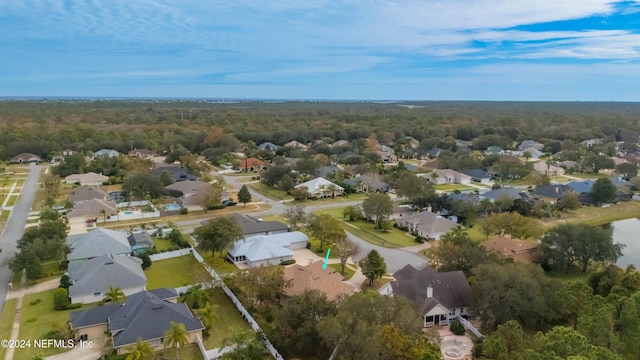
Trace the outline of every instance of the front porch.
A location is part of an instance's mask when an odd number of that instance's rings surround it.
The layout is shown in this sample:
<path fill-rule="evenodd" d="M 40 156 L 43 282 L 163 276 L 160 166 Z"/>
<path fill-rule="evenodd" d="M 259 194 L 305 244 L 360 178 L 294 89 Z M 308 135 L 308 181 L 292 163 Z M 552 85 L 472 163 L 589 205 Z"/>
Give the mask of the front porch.
<path fill-rule="evenodd" d="M 447 314 L 427 315 L 424 316 L 424 327 L 429 327 L 437 325 L 442 326 L 450 325 L 449 324 L 449 317 L 448 312 Z"/>

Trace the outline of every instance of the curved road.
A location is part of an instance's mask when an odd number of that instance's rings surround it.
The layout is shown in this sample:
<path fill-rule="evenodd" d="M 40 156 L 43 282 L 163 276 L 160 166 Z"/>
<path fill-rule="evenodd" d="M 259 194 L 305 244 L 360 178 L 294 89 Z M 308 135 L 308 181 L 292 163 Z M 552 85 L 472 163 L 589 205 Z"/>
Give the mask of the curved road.
<path fill-rule="evenodd" d="M 0 249 L 3 249 L 0 253 L 0 313 L 1 315 L 8 290 L 8 284 L 11 280 L 12 274 L 6 263 L 15 253 L 17 240 L 23 235 L 27 221 L 28 216 L 34 200 L 42 168 L 40 166 L 29 164 L 30 171 L 20 191 L 20 195 L 10 214 L 3 232 L 0 238 Z"/>

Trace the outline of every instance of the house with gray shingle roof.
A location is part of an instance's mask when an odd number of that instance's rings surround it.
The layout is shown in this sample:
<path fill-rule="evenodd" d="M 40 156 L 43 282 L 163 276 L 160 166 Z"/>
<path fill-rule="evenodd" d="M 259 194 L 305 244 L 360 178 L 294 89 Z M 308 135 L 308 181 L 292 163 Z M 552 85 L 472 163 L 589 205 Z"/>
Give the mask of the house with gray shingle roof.
<path fill-rule="evenodd" d="M 109 334 L 113 347 L 119 355 L 127 352 L 129 347 L 135 344 L 138 338 L 150 343 L 156 352 L 165 348 L 164 334 L 170 327 L 171 322 L 184 324 L 187 333 L 187 343 L 196 343 L 198 337 L 202 339 L 202 331 L 205 327 L 200 320 L 192 314 L 187 305 L 173 302 L 171 298 L 162 298 L 155 294 L 175 293 L 168 290 L 162 292 L 144 291 L 129 295 L 126 302 L 106 305 L 82 311 L 75 311 L 70 314 L 71 329 L 76 332 L 77 336 L 80 340 L 99 340 L 105 333 Z"/>
<path fill-rule="evenodd" d="M 125 295 L 128 296 L 145 290 L 147 279 L 141 266 L 143 261 L 136 257 L 106 255 L 102 255 L 70 268 L 69 275 L 72 284 L 69 288 L 69 295 L 72 303 L 80 303 L 84 304 L 102 301 L 105 293 L 109 292 L 109 287 L 120 288 Z"/>
<path fill-rule="evenodd" d="M 345 183 L 350 186 L 358 192 L 376 192 L 385 193 L 389 191 L 390 185 L 376 177 L 369 175 L 360 175 L 353 178 L 346 180 Z"/>
<path fill-rule="evenodd" d="M 278 265 L 284 261 L 292 260 L 294 254 L 292 250 L 305 248 L 309 239 L 304 233 L 297 231 L 293 232 L 269 235 L 259 235 L 243 239 L 235 242 L 234 247 L 228 251 L 228 259 L 236 264 L 241 263 L 245 263 L 250 267 L 255 267 L 265 265 Z"/>
<path fill-rule="evenodd" d="M 39 163 L 41 159 L 40 156 L 30 153 L 20 153 L 12 158 L 10 161 L 12 164 L 33 163 Z"/>
<path fill-rule="evenodd" d="M 229 215 L 237 222 L 241 229 L 243 237 L 246 238 L 257 235 L 267 235 L 285 233 L 289 231 L 288 226 L 278 221 L 264 221 L 261 219 L 252 217 L 248 215 L 244 215 L 236 213 Z M 209 220 L 205 220 L 200 223 L 201 226 L 206 226 L 209 222 Z"/>
<path fill-rule="evenodd" d="M 494 202 L 507 199 L 511 200 L 522 199 L 523 197 L 522 193 L 519 189 L 511 187 L 505 187 L 493 190 L 492 190 L 478 195 L 480 200 L 484 199 L 488 199 L 492 202 Z"/>
<path fill-rule="evenodd" d="M 98 157 L 102 156 L 107 157 L 115 157 L 119 156 L 120 153 L 118 151 L 111 149 L 100 149 L 94 153 L 94 157 Z"/>
<path fill-rule="evenodd" d="M 457 225 L 452 221 L 436 214 L 430 211 L 421 212 L 396 219 L 398 226 L 405 229 L 410 232 L 417 232 L 418 235 L 427 238 L 431 238 L 437 240 L 439 240 L 441 236 L 448 232 Z"/>
<path fill-rule="evenodd" d="M 72 174 L 64 178 L 64 184 L 78 184 L 81 186 L 97 186 L 101 185 L 110 179 L 106 176 L 92 172 L 81 174 Z"/>
<path fill-rule="evenodd" d="M 130 256 L 132 250 L 128 238 L 128 234 L 122 231 L 118 231 L 102 228 L 98 228 L 84 234 L 74 235 L 69 235 L 66 240 L 67 244 L 71 251 L 67 256 L 67 260 L 69 264 L 70 269 L 75 266 L 83 263 L 91 259 L 104 255 L 117 255 Z"/>
<path fill-rule="evenodd" d="M 70 192 L 68 199 L 70 201 L 76 206 L 80 205 L 90 200 L 95 199 L 99 199 L 105 201 L 109 200 L 109 196 L 107 192 L 96 187 L 92 186 L 82 186 L 74 189 Z"/>
<path fill-rule="evenodd" d="M 270 142 L 265 142 L 257 146 L 258 148 L 259 149 L 265 151 L 275 151 L 280 147 Z"/>

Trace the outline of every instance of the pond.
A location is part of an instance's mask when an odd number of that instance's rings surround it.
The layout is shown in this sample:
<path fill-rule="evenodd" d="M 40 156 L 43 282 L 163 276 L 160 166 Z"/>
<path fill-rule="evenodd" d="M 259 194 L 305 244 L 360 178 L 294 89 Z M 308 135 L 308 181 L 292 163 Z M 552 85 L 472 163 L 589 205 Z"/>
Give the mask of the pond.
<path fill-rule="evenodd" d="M 613 228 L 613 236 L 614 242 L 618 242 L 627 245 L 623 250 L 623 256 L 619 258 L 616 264 L 621 268 L 625 268 L 629 265 L 633 265 L 638 269 L 640 269 L 640 220 L 636 218 L 624 220 L 614 222 L 611 224 Z"/>

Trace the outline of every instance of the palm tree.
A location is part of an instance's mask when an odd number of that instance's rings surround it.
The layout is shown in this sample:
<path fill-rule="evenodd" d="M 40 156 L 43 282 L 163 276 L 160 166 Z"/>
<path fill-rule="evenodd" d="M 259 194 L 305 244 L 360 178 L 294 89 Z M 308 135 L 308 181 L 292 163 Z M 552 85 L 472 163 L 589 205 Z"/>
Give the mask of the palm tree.
<path fill-rule="evenodd" d="M 326 186 L 326 188 L 329 192 L 332 198 L 335 198 L 335 193 L 338 189 L 338 188 L 336 184 L 330 184 Z"/>
<path fill-rule="evenodd" d="M 223 340 L 223 346 L 227 346 L 235 344 L 234 350 L 223 355 L 222 359 L 227 360 L 263 359 L 270 354 L 265 347 L 257 340 L 253 339 L 251 340 L 247 339 L 247 336 L 244 332 L 236 335 L 234 339 L 227 338 Z"/>
<path fill-rule="evenodd" d="M 326 187 L 327 187 L 326 185 L 322 184 L 323 185 L 319 185 L 319 187 L 318 187 L 321 192 L 321 198 L 324 198 L 325 196 Z"/>
<path fill-rule="evenodd" d="M 182 301 L 186 305 L 193 309 L 199 309 L 204 307 L 208 304 L 209 297 L 205 289 L 202 289 L 202 286 L 198 284 L 189 288 Z"/>
<path fill-rule="evenodd" d="M 485 212 L 485 217 L 489 216 L 488 215 L 488 212 L 493 208 L 493 204 L 489 198 L 483 198 L 480 203 L 480 204 L 482 208 Z"/>
<path fill-rule="evenodd" d="M 184 324 L 171 321 L 169 329 L 165 331 L 164 336 L 165 346 L 172 347 L 176 348 L 176 359 L 179 359 L 179 350 L 180 346 L 185 346 L 188 342 L 188 333 Z"/>
<path fill-rule="evenodd" d="M 154 351 L 152 345 L 148 342 L 143 341 L 142 338 L 139 337 L 136 342 L 136 345 L 129 348 L 129 353 L 126 357 L 126 360 L 148 360 L 152 359 L 154 355 Z"/>
<path fill-rule="evenodd" d="M 218 318 L 216 313 L 217 309 L 217 305 L 211 305 L 208 301 L 205 306 L 201 309 L 198 312 L 199 317 L 203 323 L 207 332 L 210 332 L 211 328 Z"/>
<path fill-rule="evenodd" d="M 100 213 L 103 217 L 103 222 L 106 222 L 106 211 L 105 209 L 101 209 L 100 212 Z"/>
<path fill-rule="evenodd" d="M 118 302 L 126 297 L 125 296 L 125 295 L 121 289 L 122 288 L 109 286 L 109 291 L 106 292 L 104 296 L 104 301 L 110 301 L 114 303 Z"/>

